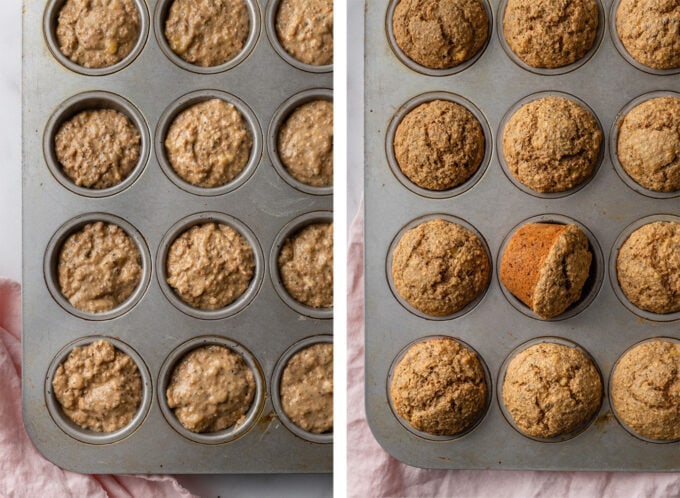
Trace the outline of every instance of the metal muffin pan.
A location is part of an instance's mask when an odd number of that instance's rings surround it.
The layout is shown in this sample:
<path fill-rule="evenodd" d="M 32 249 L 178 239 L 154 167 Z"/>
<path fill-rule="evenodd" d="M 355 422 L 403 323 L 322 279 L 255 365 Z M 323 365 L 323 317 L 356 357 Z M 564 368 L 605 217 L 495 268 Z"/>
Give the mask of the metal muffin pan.
<path fill-rule="evenodd" d="M 326 220 L 332 218 L 332 196 L 306 193 L 284 181 L 273 165 L 275 150 L 267 147 L 266 130 L 273 126 L 275 113 L 291 98 L 308 93 L 332 98 L 332 66 L 317 72 L 306 71 L 287 62 L 272 45 L 262 21 L 269 6 L 264 0 L 248 0 L 252 37 L 238 62 L 209 72 L 177 63 L 162 47 L 158 16 L 168 2 L 135 0 L 142 14 L 142 34 L 134 53 L 113 67 L 92 71 L 71 64 L 59 54 L 52 35 L 61 1 L 27 2 L 23 13 L 23 409 L 25 425 L 38 450 L 63 468 L 92 473 L 239 473 L 332 472 L 332 444 L 304 437 L 284 425 L 272 401 L 275 366 L 293 345 L 312 337 L 332 337 L 332 310 L 323 310 L 322 318 L 294 309 L 275 290 L 269 258 L 279 233 L 294 220 L 323 213 Z M 167 368 L 184 348 L 207 341 L 224 343 L 241 353 L 256 373 L 260 396 L 253 404 L 247 423 L 231 432 L 190 437 L 173 423 L 163 399 Z M 106 337 L 135 359 L 143 376 L 145 389 L 142 408 L 129 426 L 106 436 L 77 428 L 64 417 L 51 391 L 52 374 L 75 345 L 84 344 Z M 162 145 L 168 117 L 184 106 L 216 95 L 237 105 L 254 134 L 250 164 L 231 184 L 215 189 L 193 188 L 172 175 L 164 164 Z M 256 272 L 248 291 L 232 305 L 212 313 L 185 307 L 164 281 L 164 256 L 174 237 L 193 224 L 214 220 L 226 222 L 244 235 L 255 252 Z M 143 260 L 143 281 L 127 302 L 105 314 L 79 312 L 60 294 L 56 268 L 62 241 L 82 224 L 98 220 L 117 223 L 134 239 Z M 79 110 L 104 107 L 117 109 L 128 116 L 142 135 L 140 163 L 126 180 L 115 187 L 99 191 L 76 187 L 60 170 L 51 146 L 58 126 Z"/>
<path fill-rule="evenodd" d="M 651 92 L 672 90 L 680 87 L 680 76 L 639 70 L 622 57 L 615 45 L 610 23 L 611 1 L 603 1 L 600 40 L 587 60 L 565 72 L 542 74 L 524 69 L 507 54 L 500 41 L 500 0 L 491 4 L 494 20 L 488 45 L 477 60 L 458 73 L 440 76 L 405 65 L 393 48 L 390 25 L 393 6 L 366 1 L 365 30 L 365 284 L 366 397 L 367 419 L 377 440 L 393 457 L 416 467 L 452 469 L 498 469 L 680 471 L 679 443 L 653 444 L 633 436 L 615 419 L 609 404 L 607 387 L 612 367 L 623 352 L 642 340 L 659 336 L 679 338 L 678 317 L 643 316 L 630 310 L 620 299 L 616 275 L 611 274 L 611 256 L 624 240 L 617 240 L 628 227 L 652 216 L 666 218 L 680 212 L 678 197 L 657 198 L 634 191 L 621 178 L 613 165 L 610 136 L 626 104 Z M 605 393 L 601 407 L 593 423 L 575 437 L 559 442 L 536 441 L 521 434 L 504 418 L 496 390 L 503 361 L 520 345 L 545 336 L 576 343 L 591 355 L 602 373 Z M 515 104 L 540 92 L 569 95 L 588 103 L 603 130 L 601 165 L 586 185 L 560 196 L 540 196 L 522 191 L 505 175 L 496 145 L 502 132 L 501 122 Z M 443 334 L 470 344 L 486 362 L 494 385 L 489 410 L 474 430 L 450 441 L 433 441 L 406 429 L 391 410 L 387 392 L 391 366 L 405 346 L 424 338 Z M 488 289 L 472 309 L 444 320 L 412 313 L 392 292 L 390 283 L 391 247 L 399 233 L 417 220 L 441 216 L 459 218 L 480 233 L 490 249 L 493 275 Z M 454 95 L 460 103 L 470 102 L 488 124 L 491 134 L 486 144 L 491 160 L 481 176 L 451 195 L 434 195 L 406 185 L 392 164 L 391 139 L 397 119 L 413 101 L 426 101 L 442 92 Z M 514 230 L 528 221 L 564 222 L 572 219 L 586 228 L 596 263 L 591 269 L 590 284 L 580 302 L 552 321 L 538 320 L 528 308 L 504 294 L 497 273 L 503 244 Z"/>

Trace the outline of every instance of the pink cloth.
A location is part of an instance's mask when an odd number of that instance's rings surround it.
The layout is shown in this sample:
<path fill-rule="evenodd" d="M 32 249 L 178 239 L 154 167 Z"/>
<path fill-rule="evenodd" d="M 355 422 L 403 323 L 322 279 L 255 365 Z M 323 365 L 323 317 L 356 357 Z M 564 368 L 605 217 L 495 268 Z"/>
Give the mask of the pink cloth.
<path fill-rule="evenodd" d="M 653 498 L 680 497 L 680 473 L 557 472 L 515 471 L 423 470 L 400 463 L 384 451 L 373 437 L 366 420 L 364 397 L 364 333 L 363 218 L 363 206 L 350 227 L 348 263 L 348 376 L 347 413 L 348 431 L 347 440 L 348 454 L 347 469 L 348 475 L 347 488 L 349 497 L 476 497 L 503 498 L 556 497 L 564 498 L 603 497 L 640 497 Z"/>
<path fill-rule="evenodd" d="M 20 284 L 0 277 L 0 422 L 0 497 L 30 498 L 35 497 L 103 497 L 116 498 L 139 497 L 183 497 L 190 498 L 194 496 L 180 486 L 172 476 L 143 475 L 136 476 L 84 475 L 61 469 L 44 458 L 33 445 L 24 429 L 21 411 L 21 336 Z"/>

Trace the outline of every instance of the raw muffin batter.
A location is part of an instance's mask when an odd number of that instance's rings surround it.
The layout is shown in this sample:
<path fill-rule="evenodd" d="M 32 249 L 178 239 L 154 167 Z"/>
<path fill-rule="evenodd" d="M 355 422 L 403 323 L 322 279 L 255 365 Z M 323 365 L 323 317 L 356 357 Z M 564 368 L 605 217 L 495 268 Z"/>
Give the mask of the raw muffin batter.
<path fill-rule="evenodd" d="M 405 233 L 394 250 L 392 261 L 392 276 L 396 290 L 406 301 L 421 312 L 435 316 L 445 316 L 458 312 L 482 294 L 489 284 L 491 266 L 486 250 L 476 235 L 462 226 L 438 218 L 421 224 Z"/>
<path fill-rule="evenodd" d="M 503 132 L 503 153 L 509 170 L 518 181 L 537 192 L 562 192 L 574 188 L 590 177 L 598 161 L 603 134 L 595 118 L 589 111 L 573 101 L 560 97 L 544 97 L 525 104 L 510 117 Z"/>
<path fill-rule="evenodd" d="M 599 18 L 596 0 L 555 0 L 548 2 L 540 0 L 508 0 L 503 20 L 503 34 L 512 51 L 524 62 L 530 66 L 541 68 L 557 68 L 571 64 L 581 59 L 593 46 L 597 34 Z"/>
<path fill-rule="evenodd" d="M 217 345 L 210 345 L 195 349 L 186 354 L 174 368 L 166 393 L 167 402 L 180 423 L 190 431 L 198 433 L 218 431 L 243 424 L 254 399 L 256 387 L 254 376 L 252 371 L 240 355 L 226 347 Z"/>
<path fill-rule="evenodd" d="M 528 223 L 522 227 L 512 236 L 503 254 L 500 266 L 500 281 L 514 295 L 532 309 L 538 317 L 548 319 L 559 315 L 580 299 L 582 289 L 588 277 L 592 258 L 587 237 L 577 225 L 565 225 L 541 223 Z"/>
<path fill-rule="evenodd" d="M 275 23 L 277 37 L 285 50 L 293 57 L 303 63 L 318 66 L 333 64 L 333 0 L 282 0 L 278 8 Z"/>
<path fill-rule="evenodd" d="M 290 358 L 282 373 L 280 388 L 280 394 L 282 406 L 285 413 L 291 421 L 304 430 L 313 433 L 325 433 L 333 430 L 333 345 L 329 343 L 320 343 L 308 347 L 298 352 Z"/>
<path fill-rule="evenodd" d="M 315 308 L 329 308 L 333 306 L 333 227 L 332 223 L 316 223 L 305 227 L 295 234 L 284 241 L 278 258 L 279 272 L 283 284 L 286 290 L 294 299 L 303 304 Z"/>
<path fill-rule="evenodd" d="M 421 187 L 432 190 L 444 190 L 455 187 L 463 183 L 477 171 L 484 157 L 485 151 L 485 138 L 480 123 L 474 115 L 461 105 L 449 101 L 435 100 L 420 105 L 406 115 L 396 129 L 394 141 L 394 151 L 397 162 L 401 170 L 412 182 Z"/>
<path fill-rule="evenodd" d="M 184 302 L 195 308 L 203 310 L 213 310 L 223 308 L 237 299 L 246 291 L 254 275 L 255 263 L 253 250 L 244 237 L 232 228 L 223 224 L 208 223 L 193 226 L 179 236 L 169 247 L 166 264 L 167 282 Z"/>
<path fill-rule="evenodd" d="M 171 4 L 165 26 L 164 35 L 172 50 L 184 60 L 197 66 L 210 67 L 224 64 L 238 55 L 245 45 L 250 29 L 250 19 L 244 0 L 174 0 Z"/>
<path fill-rule="evenodd" d="M 241 173 L 248 162 L 253 142 L 252 136 L 248 125 L 241 114 L 235 106 L 220 99 L 216 98 L 193 105 L 179 114 L 169 128 L 165 140 L 165 147 L 168 160 L 174 171 L 186 182 L 201 187 L 212 188 L 221 186 L 231 181 Z"/>
<path fill-rule="evenodd" d="M 64 172 L 76 185 L 96 189 L 103 189 L 112 187 L 123 181 L 139 162 L 141 138 L 137 129 L 123 113 L 110 109 L 101 109 L 80 112 L 61 125 L 55 137 L 55 154 Z"/>
<path fill-rule="evenodd" d="M 122 60 L 132 51 L 140 36 L 140 15 L 133 0 L 66 0 L 58 15 L 56 35 L 60 51 L 73 62 L 87 68 L 102 68 L 114 65 Z"/>
<path fill-rule="evenodd" d="M 673 97 L 659 97 L 642 102 L 627 113 L 619 129 L 617 148 L 617 155 L 622 167 L 630 177 L 643 187 L 660 192 L 672 192 L 680 190 L 680 99 Z"/>
<path fill-rule="evenodd" d="M 489 21 L 485 8 L 480 0 L 401 0 L 396 6 L 392 20 L 395 41 L 404 54 L 418 64 L 433 69 L 446 69 L 454 67 L 474 57 L 483 47 L 489 36 Z"/>
<path fill-rule="evenodd" d="M 142 275 L 141 256 L 135 243 L 119 226 L 102 222 L 88 223 L 80 230 L 69 236 L 62 245 L 59 256 L 58 273 L 60 289 L 63 294 L 76 309 L 91 313 L 105 312 L 115 308 L 126 300 L 139 285 Z"/>
<path fill-rule="evenodd" d="M 317 100 L 302 105 L 293 111 L 282 126 L 278 135 L 278 154 L 287 171 L 296 179 L 305 184 L 316 187 L 324 187 L 333 185 L 333 103 L 326 100 Z"/>
<path fill-rule="evenodd" d="M 622 245 L 617 256 L 617 276 L 620 287 L 629 301 L 642 310 L 663 314 L 680 311 L 680 223 L 672 222 L 652 222 L 634 231 Z"/>
<path fill-rule="evenodd" d="M 655 69 L 672 69 L 680 67 L 680 3 L 676 0 L 621 0 L 616 13 L 616 28 L 618 36 L 628 53 L 636 60 L 642 64 Z"/>
<path fill-rule="evenodd" d="M 589 422 L 599 410 L 601 404 L 603 391 L 601 377 L 596 367 L 587 355 L 577 348 L 547 342 L 528 347 L 513 358 L 508 365 L 503 383 L 503 401 L 518 428 L 527 435 L 547 439 L 571 433 Z"/>
<path fill-rule="evenodd" d="M 65 414 L 80 427 L 98 432 L 111 432 L 121 429 L 129 424 L 140 406 L 142 395 L 142 382 L 137 366 L 129 356 L 118 350 L 109 341 L 101 340 L 85 346 L 74 348 L 65 362 L 58 367 L 52 382 L 53 391 Z"/>
<path fill-rule="evenodd" d="M 395 367 L 390 388 L 390 395 L 396 413 L 417 430 L 435 435 L 456 435 L 468 429 L 484 414 L 488 389 L 483 368 L 476 354 L 450 338 L 433 338 L 413 345 Z"/>
<path fill-rule="evenodd" d="M 659 339 L 639 344 L 623 355 L 616 365 L 612 374 L 611 387 L 611 396 L 613 407 L 621 420 L 639 435 L 651 439 L 669 441 L 680 439 L 680 343 Z"/>

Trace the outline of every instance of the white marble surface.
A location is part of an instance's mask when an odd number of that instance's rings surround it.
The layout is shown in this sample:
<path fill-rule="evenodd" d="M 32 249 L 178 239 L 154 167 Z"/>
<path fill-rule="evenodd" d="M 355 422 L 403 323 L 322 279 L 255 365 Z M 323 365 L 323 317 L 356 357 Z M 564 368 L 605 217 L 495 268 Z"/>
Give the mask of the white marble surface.
<path fill-rule="evenodd" d="M 0 276 L 20 280 L 21 270 L 21 64 L 21 0 L 1 0 L 0 5 L 0 50 L 2 65 L 0 73 L 0 150 L 0 216 Z M 279 497 L 283 498 L 332 497 L 332 476 L 328 474 L 322 475 L 295 475 L 244 475 L 178 476 L 181 483 L 195 494 L 206 497 Z"/>

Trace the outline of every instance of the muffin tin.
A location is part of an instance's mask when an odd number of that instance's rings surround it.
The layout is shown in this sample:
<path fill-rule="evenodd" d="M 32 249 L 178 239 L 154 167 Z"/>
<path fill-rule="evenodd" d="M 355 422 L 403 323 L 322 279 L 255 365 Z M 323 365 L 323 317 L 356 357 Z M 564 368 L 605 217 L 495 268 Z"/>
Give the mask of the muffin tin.
<path fill-rule="evenodd" d="M 140 40 L 131 55 L 112 67 L 94 70 L 72 64 L 59 53 L 53 32 L 62 0 L 27 3 L 23 13 L 23 412 L 25 425 L 34 443 L 47 458 L 64 468 L 91 473 L 243 473 L 328 472 L 332 471 L 332 434 L 314 435 L 288 428 L 276 404 L 276 366 L 296 343 L 332 340 L 332 310 L 311 310 L 290 305 L 276 285 L 275 257 L 271 257 L 284 237 L 310 220 L 332 219 L 332 189 L 304 189 L 291 186 L 274 167 L 276 148 L 270 144 L 295 99 L 312 96 L 332 100 L 332 66 L 312 69 L 293 65 L 279 54 L 278 42 L 266 26 L 265 13 L 276 10 L 277 1 L 245 0 L 251 17 L 251 33 L 243 53 L 230 63 L 208 70 L 181 63 L 168 53 L 160 26 L 169 1 L 135 0 L 142 19 Z M 182 354 L 205 343 L 224 344 L 241 354 L 256 374 L 258 393 L 243 426 L 213 434 L 191 434 L 181 428 L 166 405 L 164 393 L 169 371 Z M 103 337 L 134 358 L 143 377 L 143 403 L 131 424 L 111 435 L 80 429 L 63 415 L 50 387 L 54 371 L 75 346 L 88 344 Z M 239 230 L 253 248 L 256 263 L 255 276 L 243 296 L 223 310 L 208 312 L 187 307 L 165 283 L 164 260 L 169 245 L 179 233 L 195 223 L 221 221 Z M 252 158 L 242 174 L 223 188 L 201 189 L 182 182 L 165 163 L 163 141 L 170 118 L 187 105 L 217 96 L 237 105 L 253 134 Z M 131 297 L 112 311 L 95 315 L 77 310 L 60 293 L 56 268 L 62 241 L 85 223 L 100 220 L 118 224 L 132 237 L 142 256 L 143 280 Z M 127 180 L 109 189 L 91 190 L 75 186 L 61 171 L 51 148 L 57 128 L 81 109 L 113 108 L 128 116 L 142 134 L 140 161 Z"/>
<path fill-rule="evenodd" d="M 461 71 L 444 74 L 404 62 L 391 37 L 391 15 L 397 0 L 385 4 L 366 2 L 365 29 L 365 283 L 366 399 L 367 419 L 376 439 L 391 455 L 410 465 L 427 468 L 458 469 L 612 470 L 680 471 L 679 442 L 652 443 L 630 434 L 612 415 L 607 387 L 612 367 L 623 352 L 643 339 L 660 336 L 679 338 L 677 316 L 649 315 L 622 302 L 612 264 L 625 233 L 645 222 L 659 218 L 676 220 L 680 205 L 677 196 L 649 196 L 623 182 L 614 165 L 611 136 L 630 102 L 650 92 L 667 92 L 680 86 L 680 75 L 642 71 L 627 61 L 615 47 L 616 33 L 611 30 L 612 1 L 604 1 L 600 7 L 601 25 L 594 50 L 583 60 L 562 71 L 545 72 L 525 69 L 507 54 L 502 37 L 502 1 L 491 2 L 491 36 L 482 54 Z M 593 357 L 602 374 L 605 392 L 599 413 L 583 432 L 566 440 L 537 441 L 520 434 L 504 417 L 497 386 L 503 382 L 502 366 L 519 346 L 542 338 L 578 344 Z M 563 194 L 547 196 L 526 192 L 513 183 L 503 169 L 497 146 L 505 116 L 519 104 L 536 96 L 567 94 L 587 103 L 603 128 L 601 164 L 587 184 Z M 391 367 L 407 345 L 427 337 L 444 335 L 459 339 L 475 349 L 490 371 L 491 407 L 474 429 L 458 438 L 436 441 L 407 429 L 391 410 L 388 396 Z M 483 297 L 472 307 L 445 319 L 425 316 L 402 304 L 391 289 L 391 249 L 397 236 L 416 222 L 436 217 L 455 218 L 479 232 L 488 245 L 493 267 L 491 283 Z M 523 303 L 506 294 L 499 283 L 497 271 L 504 243 L 515 229 L 530 221 L 564 223 L 573 220 L 586 228 L 594 258 L 589 281 L 580 301 L 554 320 L 540 321 Z M 453 191 L 428 192 L 411 185 L 395 167 L 392 149 L 393 130 L 408 109 L 431 98 L 444 98 L 466 105 L 475 114 L 478 108 L 483 129 L 488 122 L 487 155 L 491 155 L 487 169 Z"/>

